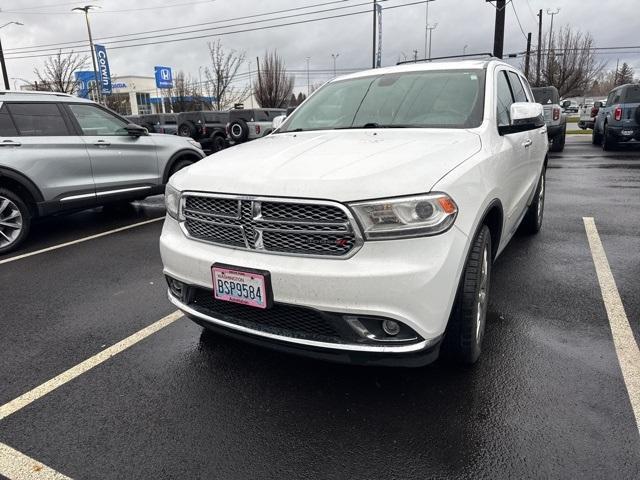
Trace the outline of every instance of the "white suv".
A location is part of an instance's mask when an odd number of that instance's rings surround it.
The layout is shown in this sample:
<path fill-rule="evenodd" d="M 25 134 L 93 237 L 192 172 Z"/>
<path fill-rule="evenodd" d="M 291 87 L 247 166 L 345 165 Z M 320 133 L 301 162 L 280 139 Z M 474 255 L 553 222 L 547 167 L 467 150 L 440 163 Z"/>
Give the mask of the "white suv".
<path fill-rule="evenodd" d="M 417 64 L 372 70 L 337 78 L 319 89 L 275 130 L 271 136 L 216 154 L 175 174 L 170 180 L 166 195 L 167 215 L 160 242 L 170 301 L 196 322 L 213 330 L 278 349 L 346 362 L 415 366 L 433 361 L 441 351 L 456 360 L 471 364 L 479 358 L 485 325 L 492 264 L 520 225 L 529 233 L 538 232 L 542 223 L 548 143 L 541 104 L 537 104 L 523 75 L 511 66 L 494 59 L 487 61 Z"/>

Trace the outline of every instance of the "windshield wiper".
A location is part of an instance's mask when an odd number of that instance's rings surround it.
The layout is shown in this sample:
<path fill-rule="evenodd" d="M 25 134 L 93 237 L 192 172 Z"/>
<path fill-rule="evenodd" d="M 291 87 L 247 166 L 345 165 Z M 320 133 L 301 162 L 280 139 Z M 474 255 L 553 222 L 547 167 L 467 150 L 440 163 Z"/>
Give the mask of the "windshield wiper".
<path fill-rule="evenodd" d="M 365 124 L 361 126 L 355 126 L 337 127 L 333 130 L 342 129 L 367 129 L 372 128 L 370 129 L 379 128 L 408 128 L 411 126 L 402 124 L 396 125 L 392 125 L 394 124 L 389 125 L 379 124 L 374 122 L 370 122 Z"/>

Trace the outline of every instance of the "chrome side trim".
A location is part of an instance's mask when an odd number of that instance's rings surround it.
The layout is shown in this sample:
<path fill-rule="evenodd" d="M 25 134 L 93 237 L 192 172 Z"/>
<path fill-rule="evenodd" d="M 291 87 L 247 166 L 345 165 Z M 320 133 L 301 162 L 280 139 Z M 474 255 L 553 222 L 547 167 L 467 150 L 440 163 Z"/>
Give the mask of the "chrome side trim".
<path fill-rule="evenodd" d="M 87 193 L 89 194 L 84 194 L 74 195 L 66 197 L 60 198 L 59 202 L 63 202 L 76 200 L 88 198 L 95 198 L 97 194 L 93 193 Z"/>
<path fill-rule="evenodd" d="M 347 344 L 340 344 L 316 341 L 283 336 L 255 330 L 242 326 L 233 324 L 204 314 L 193 309 L 176 298 L 168 291 L 168 297 L 172 304 L 185 313 L 189 315 L 211 323 L 241 332 L 273 340 L 313 347 L 324 348 L 334 350 L 355 351 L 381 353 L 408 353 L 422 350 L 436 343 L 438 339 L 430 341 L 424 340 L 415 344 L 399 346 L 387 346 Z"/>
<path fill-rule="evenodd" d="M 146 190 L 151 189 L 151 186 L 140 186 L 142 187 L 137 187 L 127 188 L 112 190 L 97 192 L 96 193 L 97 196 L 100 196 L 113 194 L 127 192 L 131 191 Z"/>

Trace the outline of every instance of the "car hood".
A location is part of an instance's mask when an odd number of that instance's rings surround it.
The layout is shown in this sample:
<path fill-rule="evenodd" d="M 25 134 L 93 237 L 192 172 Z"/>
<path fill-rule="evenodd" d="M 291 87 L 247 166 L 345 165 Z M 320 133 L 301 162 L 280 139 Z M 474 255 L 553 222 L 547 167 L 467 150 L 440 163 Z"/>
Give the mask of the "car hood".
<path fill-rule="evenodd" d="M 208 157 L 176 174 L 171 183 L 180 190 L 187 190 L 237 194 L 327 199 L 347 201 L 386 197 L 428 192 L 434 184 L 448 172 L 480 150 L 481 143 L 478 135 L 466 130 L 438 129 L 380 129 L 376 130 L 346 130 L 272 134 L 262 139 L 229 148 Z"/>

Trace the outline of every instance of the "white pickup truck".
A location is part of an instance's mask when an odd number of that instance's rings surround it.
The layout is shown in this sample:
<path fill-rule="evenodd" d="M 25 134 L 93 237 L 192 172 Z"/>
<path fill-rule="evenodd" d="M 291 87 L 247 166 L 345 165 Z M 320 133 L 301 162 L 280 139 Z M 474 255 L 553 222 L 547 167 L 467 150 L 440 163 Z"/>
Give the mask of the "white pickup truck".
<path fill-rule="evenodd" d="M 595 118 L 598 113 L 599 108 L 594 106 L 597 101 L 601 102 L 603 107 L 605 104 L 607 98 L 601 99 L 588 98 L 580 105 L 579 114 L 579 118 L 578 127 L 583 130 L 588 129 L 593 129 Z"/>
<path fill-rule="evenodd" d="M 535 100 L 543 106 L 545 123 L 547 127 L 547 133 L 550 144 L 550 151 L 555 152 L 559 152 L 563 151 L 565 145 L 566 129 L 566 114 L 564 114 L 560 105 L 560 99 L 558 91 L 555 86 L 547 86 L 545 87 L 536 87 L 532 89 Z"/>

